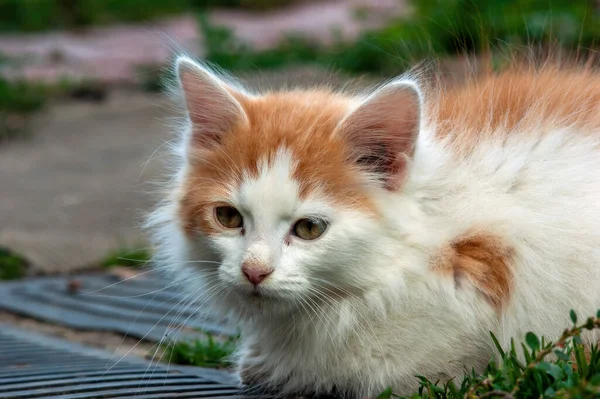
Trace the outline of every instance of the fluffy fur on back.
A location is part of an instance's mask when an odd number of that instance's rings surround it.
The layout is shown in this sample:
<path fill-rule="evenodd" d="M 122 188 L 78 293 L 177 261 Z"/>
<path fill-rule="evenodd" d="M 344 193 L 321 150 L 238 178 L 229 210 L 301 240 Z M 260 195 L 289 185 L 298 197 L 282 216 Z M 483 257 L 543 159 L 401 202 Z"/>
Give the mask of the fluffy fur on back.
<path fill-rule="evenodd" d="M 530 330 L 554 340 L 569 323 L 570 308 L 583 315 L 594 314 L 600 303 L 600 76 L 585 69 L 523 68 L 485 77 L 460 87 L 423 92 L 415 79 L 401 77 L 360 95 L 322 89 L 251 93 L 187 57 L 180 57 L 177 63 L 178 80 L 187 113 L 179 145 L 175 148 L 176 172 L 163 203 L 150 219 L 158 252 L 156 261 L 197 298 L 198 306 L 209 306 L 231 315 L 243 332 L 238 367 L 242 381 L 289 394 L 342 393 L 353 399 L 373 395 L 390 386 L 398 393 L 409 393 L 418 386 L 417 373 L 434 380 L 459 377 L 472 368 L 481 370 L 495 352 L 489 334 L 491 330 L 505 347 Z"/>

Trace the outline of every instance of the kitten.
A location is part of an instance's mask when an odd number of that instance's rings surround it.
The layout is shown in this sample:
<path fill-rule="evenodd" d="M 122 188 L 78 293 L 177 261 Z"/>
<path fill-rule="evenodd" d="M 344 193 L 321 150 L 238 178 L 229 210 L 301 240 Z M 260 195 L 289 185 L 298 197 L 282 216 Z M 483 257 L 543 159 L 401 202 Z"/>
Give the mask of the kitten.
<path fill-rule="evenodd" d="M 376 395 L 389 386 L 404 395 L 418 387 L 417 374 L 446 381 L 474 368 L 480 371 L 494 354 L 490 330 L 504 347 L 530 330 L 554 340 L 569 324 L 569 309 L 587 317 L 600 307 L 600 76 L 583 69 L 517 68 L 451 89 L 424 91 L 417 79 L 398 78 L 361 96 L 324 89 L 254 93 L 186 57 L 180 57 L 174 66 L 187 112 L 182 137 L 175 153 L 176 173 L 166 199 L 150 219 L 158 252 L 157 260 L 197 298 L 199 306 L 211 306 L 231 315 L 243 331 L 238 367 L 242 381 L 293 394 L 343 393 L 352 398 Z"/>

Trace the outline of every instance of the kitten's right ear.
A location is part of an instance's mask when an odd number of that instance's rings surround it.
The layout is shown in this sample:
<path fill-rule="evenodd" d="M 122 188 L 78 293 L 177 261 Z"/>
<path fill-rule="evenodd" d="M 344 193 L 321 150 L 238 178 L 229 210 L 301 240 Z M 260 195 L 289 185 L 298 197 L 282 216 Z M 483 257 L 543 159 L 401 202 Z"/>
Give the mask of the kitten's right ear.
<path fill-rule="evenodd" d="M 238 123 L 245 121 L 247 117 L 240 103 L 236 98 L 241 98 L 245 95 L 228 85 L 212 73 L 186 57 L 179 57 L 176 62 L 177 78 L 183 90 L 189 118 L 192 124 L 191 146 L 200 149 L 210 149 L 222 142 L 222 136 Z"/>
<path fill-rule="evenodd" d="M 387 84 L 377 90 L 368 98 L 348 115 L 337 127 L 338 133 L 350 143 L 349 161 L 376 176 L 384 183 L 385 188 L 392 191 L 399 189 L 408 175 L 409 164 L 413 157 L 421 123 L 421 94 L 416 84 L 408 80 L 398 80 Z"/>

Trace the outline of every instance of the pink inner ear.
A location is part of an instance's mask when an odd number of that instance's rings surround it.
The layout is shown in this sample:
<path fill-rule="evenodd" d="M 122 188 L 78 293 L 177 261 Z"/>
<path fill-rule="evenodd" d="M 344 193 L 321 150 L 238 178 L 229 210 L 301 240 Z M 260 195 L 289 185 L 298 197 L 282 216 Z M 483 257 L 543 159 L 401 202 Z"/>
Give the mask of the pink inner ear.
<path fill-rule="evenodd" d="M 185 60 L 178 63 L 178 75 L 185 97 L 189 117 L 192 124 L 192 135 L 191 146 L 207 149 L 221 143 L 223 134 L 227 133 L 234 125 L 245 118 L 245 114 L 240 104 L 232 95 L 234 91 L 212 74 L 190 61 Z M 242 94 L 234 93 L 242 97 Z"/>
<path fill-rule="evenodd" d="M 413 85 L 397 83 L 386 86 L 376 93 L 344 120 L 339 128 L 340 132 L 350 144 L 352 151 L 350 157 L 351 161 L 367 171 L 381 176 L 385 187 L 390 190 L 396 190 L 401 186 L 407 175 L 408 164 L 413 155 L 420 124 L 420 103 L 418 91 Z"/>
<path fill-rule="evenodd" d="M 408 168 L 408 158 L 402 154 L 398 154 L 394 159 L 390 168 L 390 172 L 388 177 L 384 180 L 385 184 L 385 188 L 391 191 L 397 190 L 401 187 L 405 180 L 407 176 Z"/>

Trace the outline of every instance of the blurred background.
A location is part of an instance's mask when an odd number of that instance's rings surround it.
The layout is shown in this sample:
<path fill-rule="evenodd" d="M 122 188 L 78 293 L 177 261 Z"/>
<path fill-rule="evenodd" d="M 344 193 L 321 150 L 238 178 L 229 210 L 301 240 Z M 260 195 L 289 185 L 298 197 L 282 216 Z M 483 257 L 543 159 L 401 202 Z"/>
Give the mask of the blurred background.
<path fill-rule="evenodd" d="M 139 226 L 144 214 L 155 202 L 156 181 L 162 178 L 165 145 L 174 137 L 169 125 L 176 112 L 164 93 L 164 82 L 173 77 L 167 67 L 178 50 L 230 71 L 251 87 L 277 87 L 326 83 L 333 86 L 369 84 L 401 73 L 424 60 L 436 61 L 438 77 L 456 83 L 484 57 L 493 68 L 502 69 L 508 62 L 507 51 L 535 54 L 546 54 L 548 49 L 594 59 L 600 37 L 600 0 L 0 0 L 0 281 L 0 336 L 8 324 L 61 337 L 121 353 L 153 357 L 166 338 L 208 333 L 231 338 L 178 343 L 168 348 L 166 359 L 173 363 L 228 368 L 227 358 L 235 344 L 235 331 L 226 331 L 220 321 L 199 322 L 182 291 L 159 280 L 130 281 L 128 277 L 146 275 L 144 268 L 152 252 Z M 7 344 L 0 339 L 0 359 Z"/>
<path fill-rule="evenodd" d="M 491 50 L 501 68 L 505 49 L 534 47 L 540 50 L 551 44 L 570 51 L 594 53 L 600 33 L 600 1 L 587 0 L 223 0 L 0 0 L 0 279 L 10 279 L 33 275 L 142 264 L 152 254 L 138 227 L 141 216 L 153 202 L 151 182 L 160 177 L 161 146 L 172 137 L 167 125 L 174 112 L 163 94 L 163 81 L 169 78 L 168 66 L 174 51 L 180 50 L 233 72 L 250 85 L 269 86 L 323 83 L 338 85 L 350 79 L 364 84 L 400 73 L 423 59 L 439 60 L 447 76 L 458 76 L 468 68 L 468 62 Z"/>

